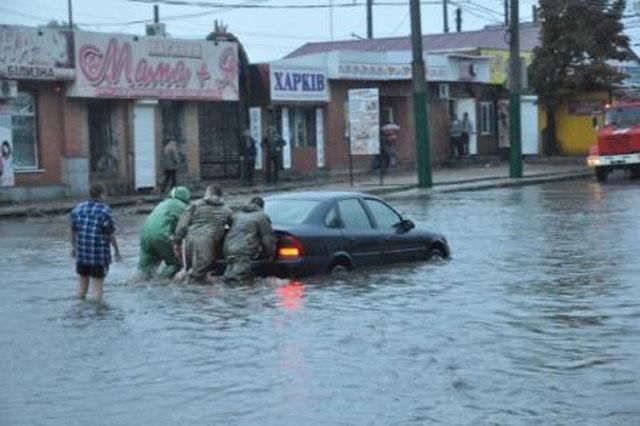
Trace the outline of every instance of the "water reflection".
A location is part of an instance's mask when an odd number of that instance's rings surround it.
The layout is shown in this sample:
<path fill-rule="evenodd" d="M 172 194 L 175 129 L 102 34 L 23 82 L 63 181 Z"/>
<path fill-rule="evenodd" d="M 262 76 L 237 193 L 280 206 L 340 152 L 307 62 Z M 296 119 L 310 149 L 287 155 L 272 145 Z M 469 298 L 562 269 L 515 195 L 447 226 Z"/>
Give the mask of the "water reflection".
<path fill-rule="evenodd" d="M 315 277 L 299 281 L 267 279 L 250 286 L 196 286 L 162 282 L 130 282 L 135 272 L 138 228 L 144 217 L 124 215 L 117 217 L 125 262 L 112 266 L 105 288 L 105 306 L 73 299 L 77 285 L 68 251 L 66 218 L 37 219 L 0 224 L 0 266 L 5 280 L 0 288 L 0 418 L 3 424 L 93 424 L 98 414 L 116 424 L 573 424 L 638 424 L 640 416 L 636 395 L 640 382 L 640 288 L 636 283 L 640 268 L 635 255 L 640 250 L 639 195 L 632 184 L 599 185 L 584 181 L 532 187 L 446 195 L 394 203 L 420 226 L 444 233 L 454 250 L 454 261 L 441 264 L 425 263 L 358 271 L 340 276 Z"/>

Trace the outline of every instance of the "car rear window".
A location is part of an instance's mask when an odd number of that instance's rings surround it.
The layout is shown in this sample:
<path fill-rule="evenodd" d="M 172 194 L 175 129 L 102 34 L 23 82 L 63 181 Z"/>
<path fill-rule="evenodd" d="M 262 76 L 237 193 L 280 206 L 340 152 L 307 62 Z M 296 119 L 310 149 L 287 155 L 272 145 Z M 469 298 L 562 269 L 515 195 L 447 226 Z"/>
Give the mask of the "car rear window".
<path fill-rule="evenodd" d="M 308 217 L 314 208 L 318 205 L 320 201 L 316 200 L 284 199 L 279 199 L 275 200 L 265 200 L 265 212 L 274 224 L 287 225 L 298 225 L 303 223 Z"/>

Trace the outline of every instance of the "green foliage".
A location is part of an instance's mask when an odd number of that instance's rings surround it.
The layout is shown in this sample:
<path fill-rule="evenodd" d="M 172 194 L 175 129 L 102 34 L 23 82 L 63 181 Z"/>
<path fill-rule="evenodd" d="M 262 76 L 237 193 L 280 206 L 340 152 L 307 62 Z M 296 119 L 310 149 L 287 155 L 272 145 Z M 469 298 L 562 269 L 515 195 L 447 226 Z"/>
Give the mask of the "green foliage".
<path fill-rule="evenodd" d="M 606 63 L 610 60 L 624 60 L 629 58 L 629 39 L 623 32 L 622 16 L 625 9 L 625 0 L 540 0 L 539 16 L 542 22 L 541 45 L 534 49 L 534 57 L 530 70 L 531 83 L 547 110 L 550 120 L 548 131 L 551 140 L 546 146 L 547 153 L 553 153 L 555 149 L 555 127 L 554 110 L 563 100 L 588 91 L 608 90 L 625 79 L 626 75 Z"/>

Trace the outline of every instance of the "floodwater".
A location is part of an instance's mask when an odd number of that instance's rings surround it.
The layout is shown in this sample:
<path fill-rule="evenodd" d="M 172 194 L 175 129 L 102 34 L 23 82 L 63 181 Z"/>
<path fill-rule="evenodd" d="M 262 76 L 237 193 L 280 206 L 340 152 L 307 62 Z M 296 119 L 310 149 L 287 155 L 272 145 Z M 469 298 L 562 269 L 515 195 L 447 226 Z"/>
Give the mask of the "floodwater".
<path fill-rule="evenodd" d="M 299 282 L 268 280 L 251 287 L 199 286 L 131 282 L 137 258 L 137 230 L 143 218 L 118 212 L 124 262 L 113 266 L 105 292 L 105 306 L 73 299 L 76 286 L 64 217 L 0 223 L 0 425 L 219 424 L 291 424 L 618 425 L 640 425 L 640 187 L 624 180 L 602 185 L 587 180 L 528 187 L 437 195 L 429 199 L 395 201 L 395 205 L 422 227 L 445 233 L 455 255 L 450 262 L 354 272 L 340 278 L 323 277 Z"/>

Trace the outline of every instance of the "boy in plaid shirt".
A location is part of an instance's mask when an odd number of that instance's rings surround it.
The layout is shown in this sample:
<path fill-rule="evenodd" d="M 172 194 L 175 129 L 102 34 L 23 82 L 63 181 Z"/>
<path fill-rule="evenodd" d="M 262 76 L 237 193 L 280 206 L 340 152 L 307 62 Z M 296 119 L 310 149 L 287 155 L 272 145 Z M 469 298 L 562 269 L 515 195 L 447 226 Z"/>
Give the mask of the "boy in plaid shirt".
<path fill-rule="evenodd" d="M 91 277 L 93 284 L 93 292 L 96 301 L 101 301 L 103 292 L 103 282 L 111 262 L 110 244 L 114 248 L 116 260 L 121 259 L 115 233 L 115 226 L 111 214 L 111 209 L 103 203 L 104 189 L 101 184 L 93 184 L 90 189 L 90 199 L 75 206 L 71 213 L 71 228 L 72 232 L 71 241 L 72 247 L 71 254 L 76 260 L 76 271 L 79 276 L 79 297 L 85 299 Z"/>

